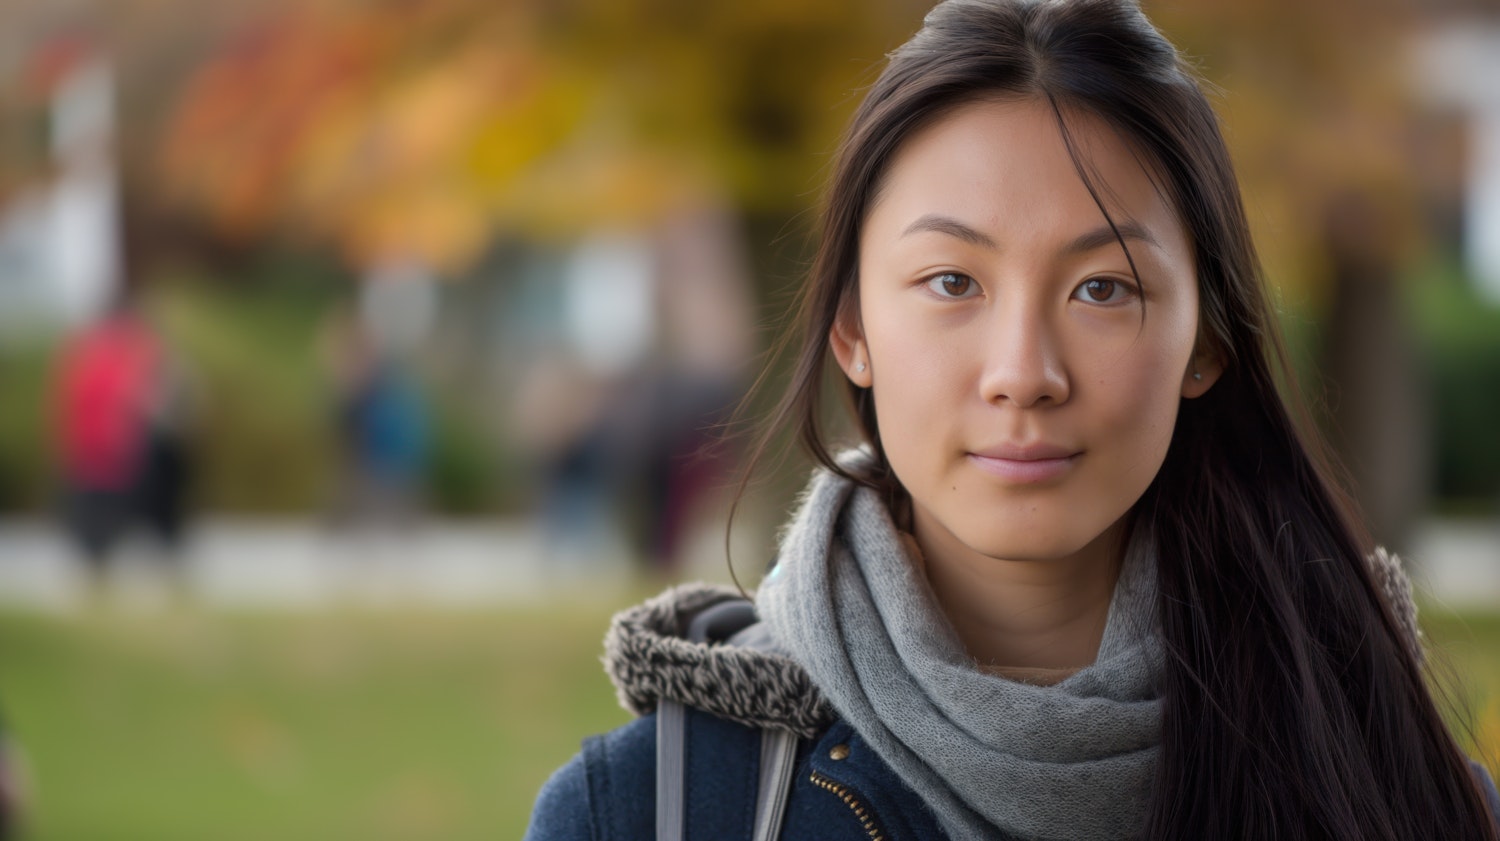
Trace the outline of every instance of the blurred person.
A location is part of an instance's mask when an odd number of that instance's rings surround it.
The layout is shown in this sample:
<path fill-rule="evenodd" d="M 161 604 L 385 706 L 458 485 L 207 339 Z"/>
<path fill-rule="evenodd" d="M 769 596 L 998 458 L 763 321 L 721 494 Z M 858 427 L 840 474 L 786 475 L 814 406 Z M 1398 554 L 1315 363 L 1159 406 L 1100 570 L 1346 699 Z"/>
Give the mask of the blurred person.
<path fill-rule="evenodd" d="M 662 373 L 645 392 L 649 397 L 648 432 L 639 482 L 642 487 L 638 551 L 657 575 L 668 580 L 678 576 L 687 560 L 683 555 L 684 542 L 697 520 L 720 496 L 719 491 L 731 485 L 736 457 L 723 432 L 741 395 L 739 380 L 677 370 Z"/>
<path fill-rule="evenodd" d="M 645 472 L 648 506 L 642 550 L 663 578 L 676 578 L 685 563 L 683 540 L 731 484 L 737 455 L 723 432 L 744 390 L 746 370 L 754 352 L 754 327 L 746 257 L 734 215 L 722 201 L 690 204 L 668 218 L 659 235 L 661 304 L 665 351 L 651 406 L 650 462 Z"/>
<path fill-rule="evenodd" d="M 679 575 L 684 539 L 730 481 L 735 459 L 718 434 L 741 395 L 754 340 L 746 262 L 733 214 L 722 202 L 688 202 L 669 215 L 652 235 L 598 234 L 580 243 L 567 265 L 562 281 L 564 320 L 558 341 L 532 356 L 516 394 L 514 427 L 527 451 L 541 465 L 541 517 L 548 544 L 561 561 L 579 566 L 627 553 L 646 573 L 666 579 Z"/>
<path fill-rule="evenodd" d="M 141 316 L 130 293 L 123 293 L 105 315 L 70 338 L 62 350 L 55 391 L 55 406 L 67 528 L 87 560 L 97 569 L 129 527 L 142 519 L 169 549 L 175 549 L 180 537 L 188 459 L 185 438 L 185 382 L 173 366 L 173 358 L 156 330 Z"/>
<path fill-rule="evenodd" d="M 1500 791 L 1457 745 L 1426 682 L 1414 602 L 1399 561 L 1369 541 L 1291 387 L 1290 377 L 1219 122 L 1192 68 L 1129 0 L 945 0 L 888 62 L 851 121 L 832 172 L 791 381 L 750 462 L 791 426 L 819 464 L 752 604 L 730 588 L 687 584 L 615 617 L 604 654 L 621 701 L 641 718 L 585 745 L 541 790 L 527 840 L 599 838 L 968 839 L 1072 838 L 1491 839 L 1500 838 Z M 858 444 L 840 453 L 825 432 L 823 376 L 837 372 Z"/>
<path fill-rule="evenodd" d="M 642 451 L 647 423 L 644 416 L 652 401 L 650 393 L 636 384 L 604 381 L 579 363 L 565 348 L 554 348 L 534 354 L 516 389 L 511 428 L 538 472 L 537 516 L 551 560 L 567 568 L 582 569 L 606 562 L 628 551 L 624 505 Z"/>
<path fill-rule="evenodd" d="M 175 553 L 181 546 L 188 514 L 189 494 L 192 476 L 191 427 L 194 397 L 188 372 L 176 355 L 167 353 L 160 359 L 154 388 L 147 412 L 144 471 L 138 488 L 140 515 L 167 549 Z"/>
<path fill-rule="evenodd" d="M 395 354 L 385 351 L 365 322 L 352 308 L 342 308 L 331 314 L 322 334 L 323 360 L 334 381 L 337 406 L 335 424 L 344 468 L 336 519 L 345 524 L 372 525 L 409 525 L 422 510 L 429 451 L 429 423 L 426 402 L 417 383 Z"/>
<path fill-rule="evenodd" d="M 353 394 L 348 407 L 348 428 L 352 436 L 365 516 L 377 520 L 390 519 L 396 522 L 410 522 L 421 511 L 428 459 L 429 441 L 427 410 L 424 398 L 409 371 L 393 360 L 385 359 L 377 362 Z"/>
<path fill-rule="evenodd" d="M 649 541 L 659 501 L 648 482 L 653 466 L 660 462 L 663 384 L 659 354 L 661 282 L 660 251 L 643 231 L 598 230 L 573 246 L 562 272 L 561 364 L 553 368 L 572 373 L 565 387 L 593 396 L 559 400 L 554 387 L 550 413 L 574 431 L 554 453 L 546 504 L 550 544 L 563 562 L 575 566 L 604 564 L 622 556 L 648 569 L 654 559 Z"/>

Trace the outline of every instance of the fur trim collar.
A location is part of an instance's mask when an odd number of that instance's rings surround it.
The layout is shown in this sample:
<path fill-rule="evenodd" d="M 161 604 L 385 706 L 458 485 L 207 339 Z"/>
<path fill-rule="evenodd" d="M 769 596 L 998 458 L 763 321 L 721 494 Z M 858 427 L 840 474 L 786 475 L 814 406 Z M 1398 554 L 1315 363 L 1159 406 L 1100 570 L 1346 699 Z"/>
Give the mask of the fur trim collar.
<path fill-rule="evenodd" d="M 658 699 L 672 700 L 752 727 L 782 729 L 810 739 L 832 720 L 834 712 L 803 669 L 788 657 L 752 647 L 694 643 L 684 639 L 687 619 L 714 604 L 741 597 L 733 588 L 698 583 L 680 585 L 614 616 L 606 636 L 603 662 L 622 706 L 638 716 L 654 712 Z M 1423 659 L 1423 644 L 1410 582 L 1398 557 L 1381 547 L 1367 557 L 1374 584 L 1391 607 L 1404 641 L 1420 664 Z"/>
<path fill-rule="evenodd" d="M 615 615 L 605 639 L 604 664 L 623 707 L 640 716 L 654 711 L 659 698 L 675 701 L 752 727 L 785 730 L 810 739 L 834 718 L 831 710 L 804 670 L 787 657 L 749 647 L 693 643 L 683 638 L 687 618 L 717 603 L 741 597 L 735 589 L 699 583 L 677 586 L 642 604 Z"/>

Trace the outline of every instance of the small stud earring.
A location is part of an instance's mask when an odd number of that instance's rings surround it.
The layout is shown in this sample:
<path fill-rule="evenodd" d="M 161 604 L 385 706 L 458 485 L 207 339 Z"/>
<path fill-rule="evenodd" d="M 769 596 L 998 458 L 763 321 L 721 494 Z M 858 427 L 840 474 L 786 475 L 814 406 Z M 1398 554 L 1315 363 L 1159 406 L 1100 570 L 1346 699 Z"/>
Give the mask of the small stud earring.
<path fill-rule="evenodd" d="M 1202 374 L 1198 372 L 1193 372 L 1192 376 L 1194 380 L 1202 380 Z"/>
<path fill-rule="evenodd" d="M 856 365 L 856 372 L 861 373 L 865 373 L 867 365 L 863 362 L 861 362 Z"/>

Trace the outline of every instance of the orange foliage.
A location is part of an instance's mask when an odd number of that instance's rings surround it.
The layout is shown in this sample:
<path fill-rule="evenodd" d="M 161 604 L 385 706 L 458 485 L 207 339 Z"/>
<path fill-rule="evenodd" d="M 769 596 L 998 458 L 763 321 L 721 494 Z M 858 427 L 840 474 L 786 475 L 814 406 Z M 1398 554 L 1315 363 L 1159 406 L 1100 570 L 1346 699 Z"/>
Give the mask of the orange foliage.
<path fill-rule="evenodd" d="M 845 111 L 835 108 L 863 73 L 919 18 L 921 3 L 901 0 L 879 15 L 857 0 L 681 5 L 664 0 L 592 1 L 568 5 L 432 0 L 421 3 L 315 3 L 282 7 L 236 35 L 192 76 L 169 121 L 156 169 L 171 200 L 206 211 L 225 235 L 244 239 L 277 230 L 334 241 L 358 264 L 395 252 L 419 255 L 440 268 L 463 268 L 499 227 L 563 235 L 597 225 L 644 222 L 693 190 L 728 191 L 748 204 L 788 209 L 805 204 Z"/>

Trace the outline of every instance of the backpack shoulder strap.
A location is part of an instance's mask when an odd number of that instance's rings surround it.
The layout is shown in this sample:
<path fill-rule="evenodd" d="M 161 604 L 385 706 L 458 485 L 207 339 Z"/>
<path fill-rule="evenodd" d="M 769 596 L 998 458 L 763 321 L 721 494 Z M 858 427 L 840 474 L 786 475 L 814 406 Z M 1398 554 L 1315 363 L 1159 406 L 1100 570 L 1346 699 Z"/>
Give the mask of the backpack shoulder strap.
<path fill-rule="evenodd" d="M 686 774 L 689 765 L 688 710 L 679 702 L 660 699 L 657 711 L 657 766 L 656 793 L 657 841 L 685 841 L 687 823 Z M 750 835 L 753 841 L 773 841 L 779 834 L 794 767 L 798 741 L 794 733 L 765 727 L 760 734 L 758 774 L 755 784 L 754 826 Z M 691 618 L 688 624 L 687 637 L 690 641 L 738 645 L 754 648 L 767 637 L 753 633 L 757 620 L 753 604 L 744 599 L 733 599 L 710 606 Z"/>
<path fill-rule="evenodd" d="M 759 779 L 752 841 L 773 841 L 779 836 L 791 787 L 799 741 L 796 735 L 786 730 L 766 728 L 762 732 Z"/>
<path fill-rule="evenodd" d="M 663 699 L 658 702 L 657 714 L 656 769 L 656 841 L 684 841 L 686 809 L 684 804 L 686 755 L 685 724 L 686 711 L 681 703 Z"/>

